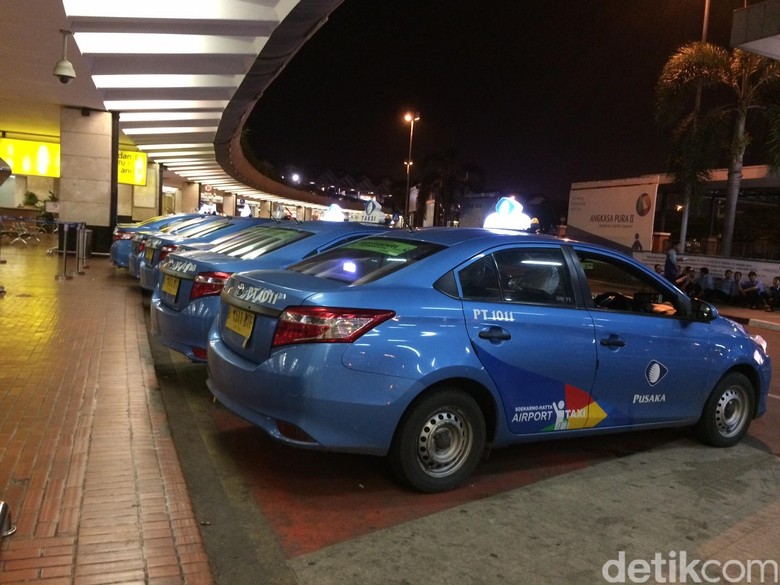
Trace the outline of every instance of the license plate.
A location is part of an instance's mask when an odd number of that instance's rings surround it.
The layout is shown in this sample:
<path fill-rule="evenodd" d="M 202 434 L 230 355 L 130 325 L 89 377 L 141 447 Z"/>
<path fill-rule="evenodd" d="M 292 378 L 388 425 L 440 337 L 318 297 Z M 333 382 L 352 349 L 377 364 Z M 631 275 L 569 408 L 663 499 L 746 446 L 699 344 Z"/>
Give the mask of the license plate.
<path fill-rule="evenodd" d="M 165 274 L 164 275 L 161 290 L 175 298 L 177 294 L 180 282 L 180 278 Z"/>
<path fill-rule="evenodd" d="M 145 258 L 148 262 L 153 260 L 154 252 L 154 248 L 146 248 L 145 253 Z"/>
<path fill-rule="evenodd" d="M 237 308 L 233 306 L 229 306 L 226 322 L 226 327 L 238 334 L 244 339 L 244 346 L 245 346 L 251 334 L 254 322 L 254 314 L 250 312 Z"/>

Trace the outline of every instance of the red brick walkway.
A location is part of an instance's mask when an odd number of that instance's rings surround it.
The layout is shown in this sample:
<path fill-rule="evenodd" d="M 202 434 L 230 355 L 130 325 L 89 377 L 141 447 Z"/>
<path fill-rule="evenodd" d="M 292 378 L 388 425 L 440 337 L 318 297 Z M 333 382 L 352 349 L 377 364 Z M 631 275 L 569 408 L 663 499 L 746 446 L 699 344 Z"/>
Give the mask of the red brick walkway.
<path fill-rule="evenodd" d="M 83 274 L 64 281 L 54 278 L 62 269 L 61 256 L 45 253 L 51 242 L 43 241 L 34 248 L 21 249 L 4 244 L 0 250 L 0 283 L 7 291 L 0 299 L 0 499 L 9 505 L 16 532 L 0 541 L 0 583 L 95 584 L 123 583 L 170 584 L 209 584 L 214 582 L 160 399 L 146 332 L 140 288 L 122 271 L 113 269 L 106 258 L 93 257 Z M 76 268 L 74 258 L 69 258 L 68 271 Z"/>

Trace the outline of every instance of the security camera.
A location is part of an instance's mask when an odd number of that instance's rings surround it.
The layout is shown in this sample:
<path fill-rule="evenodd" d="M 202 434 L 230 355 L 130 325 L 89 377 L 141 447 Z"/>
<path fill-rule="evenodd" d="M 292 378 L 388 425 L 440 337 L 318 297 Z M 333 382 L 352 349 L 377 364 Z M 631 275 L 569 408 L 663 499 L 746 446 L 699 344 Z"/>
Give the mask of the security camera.
<path fill-rule="evenodd" d="M 66 59 L 61 59 L 56 65 L 53 71 L 54 76 L 58 78 L 61 84 L 67 84 L 76 78 L 75 70 L 71 62 Z"/>

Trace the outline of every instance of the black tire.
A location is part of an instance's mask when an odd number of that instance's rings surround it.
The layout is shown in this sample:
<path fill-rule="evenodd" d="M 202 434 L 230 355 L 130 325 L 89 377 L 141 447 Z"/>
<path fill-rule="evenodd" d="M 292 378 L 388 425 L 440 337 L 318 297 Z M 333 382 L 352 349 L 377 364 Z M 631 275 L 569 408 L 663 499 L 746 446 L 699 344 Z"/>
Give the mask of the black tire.
<path fill-rule="evenodd" d="M 389 460 L 392 471 L 402 481 L 417 490 L 428 493 L 440 492 L 454 489 L 470 476 L 482 456 L 486 439 L 486 428 L 483 414 L 476 401 L 463 391 L 451 388 L 443 388 L 432 393 L 412 404 L 400 421 L 389 454 Z"/>
<path fill-rule="evenodd" d="M 755 399 L 754 390 L 750 382 L 744 375 L 734 372 L 723 377 L 714 388 L 705 405 L 701 418 L 697 423 L 696 430 L 702 441 L 717 447 L 729 447 L 738 443 L 746 433 L 753 418 Z"/>

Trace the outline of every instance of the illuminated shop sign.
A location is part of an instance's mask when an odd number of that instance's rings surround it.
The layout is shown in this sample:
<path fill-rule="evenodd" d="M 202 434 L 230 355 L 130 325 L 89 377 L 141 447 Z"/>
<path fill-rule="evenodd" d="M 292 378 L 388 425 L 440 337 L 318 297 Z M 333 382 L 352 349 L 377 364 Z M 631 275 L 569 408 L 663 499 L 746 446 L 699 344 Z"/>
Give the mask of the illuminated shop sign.
<path fill-rule="evenodd" d="M 60 145 L 56 143 L 0 138 L 0 157 L 10 165 L 13 174 L 31 176 L 60 177 Z M 137 185 L 146 185 L 146 179 L 147 157 L 146 153 L 133 151 L 120 151 L 118 161 L 118 182 L 122 184 Z"/>
<path fill-rule="evenodd" d="M 118 161 L 118 183 L 141 186 L 146 185 L 147 173 L 147 157 L 146 153 L 137 151 L 120 151 Z"/>
<path fill-rule="evenodd" d="M 0 156 L 11 166 L 12 174 L 55 177 L 60 177 L 60 144 L 0 138 Z"/>

